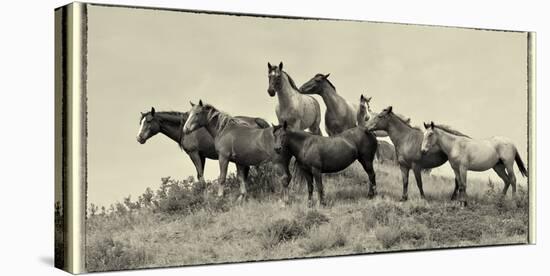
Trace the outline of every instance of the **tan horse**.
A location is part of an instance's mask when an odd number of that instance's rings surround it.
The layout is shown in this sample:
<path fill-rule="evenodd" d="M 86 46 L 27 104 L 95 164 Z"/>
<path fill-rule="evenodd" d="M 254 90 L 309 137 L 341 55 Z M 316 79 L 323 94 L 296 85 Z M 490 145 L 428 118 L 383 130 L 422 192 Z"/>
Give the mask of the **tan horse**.
<path fill-rule="evenodd" d="M 268 62 L 268 73 L 269 81 L 268 94 L 273 98 L 276 94 L 278 98 L 278 103 L 276 107 L 276 113 L 278 120 L 281 125 L 286 121 L 292 129 L 300 130 L 309 129 L 309 131 L 315 134 L 321 135 L 320 124 L 321 119 L 319 103 L 312 96 L 300 94 L 298 89 L 295 83 L 292 79 L 283 69 L 282 61 L 278 66 L 273 66 Z"/>
<path fill-rule="evenodd" d="M 447 126 L 431 124 L 424 124 L 425 129 L 421 152 L 425 153 L 435 146 L 441 149 L 447 156 L 453 170 L 458 181 L 458 198 L 460 203 L 465 206 L 467 205 L 466 197 L 467 171 L 485 171 L 492 168 L 505 183 L 503 194 L 505 195 L 510 184 L 512 185 L 513 195 L 516 191 L 516 179 L 513 166 L 515 160 L 521 174 L 526 177 L 528 173 L 514 143 L 508 138 L 496 136 L 488 139 L 481 140 L 473 139 Z"/>
<path fill-rule="evenodd" d="M 288 201 L 288 186 L 291 177 L 288 167 L 290 159 L 290 155 L 284 153 L 275 153 L 273 127 L 262 129 L 251 127 L 232 116 L 226 113 L 220 111 L 211 105 L 205 104 L 200 100 L 198 105 L 193 105 L 189 113 L 189 117 L 183 127 L 183 133 L 187 135 L 203 128 L 208 132 L 213 139 L 216 152 L 218 156 L 220 173 L 218 180 L 218 197 L 224 196 L 224 185 L 226 180 L 228 165 L 229 161 L 235 163 L 240 184 L 240 194 L 238 200 L 244 200 L 247 196 L 248 175 L 250 166 L 256 166 L 265 163 L 271 163 L 276 175 L 274 179 L 283 189 L 283 200 Z"/>
<path fill-rule="evenodd" d="M 303 94 L 315 94 L 320 95 L 326 105 L 325 118 L 325 130 L 329 136 L 333 136 L 343 132 L 343 131 L 357 126 L 356 116 L 357 112 L 356 109 L 341 96 L 337 92 L 335 87 L 328 78 L 330 74 L 316 74 L 314 77 L 300 87 L 299 92 Z"/>

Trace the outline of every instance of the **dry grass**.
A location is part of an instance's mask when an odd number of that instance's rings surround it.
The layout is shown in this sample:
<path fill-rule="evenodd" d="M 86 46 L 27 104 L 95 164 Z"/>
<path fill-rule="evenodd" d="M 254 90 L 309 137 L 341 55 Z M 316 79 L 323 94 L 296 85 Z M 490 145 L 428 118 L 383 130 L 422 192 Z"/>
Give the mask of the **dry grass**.
<path fill-rule="evenodd" d="M 388 164 L 376 164 L 379 196 L 371 200 L 367 200 L 367 176 L 356 164 L 342 173 L 325 176 L 325 188 L 329 208 L 307 209 L 305 190 L 296 183 L 293 194 L 293 204 L 282 208 L 277 198 L 258 186 L 258 192 L 248 201 L 241 205 L 233 202 L 234 195 L 230 193 L 227 200 L 220 202 L 210 198 L 198 200 L 192 197 L 184 198 L 194 206 L 190 208 L 165 202 L 163 212 L 152 203 L 150 207 L 140 207 L 120 213 L 114 210 L 110 213 L 91 216 L 87 222 L 87 270 L 92 271 L 229 262 L 292 258 L 310 256 L 338 255 L 411 249 L 486 245 L 502 243 L 526 243 L 528 226 L 528 207 L 526 190 L 520 188 L 516 199 L 502 199 L 500 195 L 502 184 L 471 180 L 468 187 L 469 203 L 468 208 L 460 208 L 448 199 L 454 187 L 452 179 L 439 176 L 425 176 L 424 187 L 428 200 L 420 200 L 413 178 L 410 182 L 409 202 L 397 202 L 401 195 L 401 181 L 398 169 Z"/>

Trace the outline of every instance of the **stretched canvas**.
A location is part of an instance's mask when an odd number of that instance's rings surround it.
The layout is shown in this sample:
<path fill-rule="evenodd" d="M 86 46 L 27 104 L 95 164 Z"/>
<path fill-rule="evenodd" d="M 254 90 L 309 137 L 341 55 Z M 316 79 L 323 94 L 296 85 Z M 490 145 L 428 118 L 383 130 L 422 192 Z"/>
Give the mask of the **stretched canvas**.
<path fill-rule="evenodd" d="M 359 21 L 74 3 L 55 10 L 56 46 L 55 92 L 56 136 L 56 266 L 72 273 L 363 254 L 385 252 L 534 243 L 535 158 L 534 123 L 535 34 L 530 32 Z"/>

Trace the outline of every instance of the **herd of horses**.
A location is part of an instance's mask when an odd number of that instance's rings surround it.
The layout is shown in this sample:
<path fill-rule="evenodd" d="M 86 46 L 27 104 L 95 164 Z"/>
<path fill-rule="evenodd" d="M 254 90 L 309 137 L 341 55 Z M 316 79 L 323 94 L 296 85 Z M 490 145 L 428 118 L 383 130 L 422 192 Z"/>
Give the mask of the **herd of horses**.
<path fill-rule="evenodd" d="M 467 171 L 484 171 L 492 168 L 504 182 L 504 196 L 511 184 L 514 195 L 516 191 L 516 179 L 513 166 L 515 161 L 522 176 L 527 176 L 527 170 L 514 144 L 507 138 L 495 137 L 485 140 L 474 139 L 448 126 L 432 123 L 424 124 L 425 130 L 412 126 L 410 118 L 394 112 L 391 106 L 377 113 L 371 109 L 371 97 L 360 96 L 358 106 L 351 105 L 337 93 L 327 74 L 317 74 L 299 88 L 284 70 L 282 61 L 279 65 L 268 64 L 268 95 L 279 98 L 275 110 L 279 125 L 271 125 L 262 118 L 243 116 L 232 116 L 201 100 L 196 104 L 191 103 L 191 109 L 187 112 L 156 112 L 154 108 L 141 115 L 137 141 L 142 144 L 158 133 L 162 133 L 177 143 L 190 157 L 196 168 L 198 180 L 204 182 L 203 173 L 206 159 L 219 160 L 218 196 L 223 197 L 228 165 L 230 161 L 236 165 L 240 188 L 239 200 L 246 199 L 249 168 L 270 162 L 277 177 L 273 179 L 282 188 L 281 199 L 286 204 L 289 199 L 289 185 L 292 175 L 289 169 L 290 159 L 295 158 L 294 176 L 298 173 L 306 178 L 308 189 L 308 206 L 313 205 L 312 194 L 315 186 L 320 204 L 325 205 L 322 174 L 342 171 L 356 161 L 360 163 L 369 178 L 368 198 L 376 196 L 376 175 L 372 164 L 377 156 L 389 156 L 396 161 L 402 174 L 403 190 L 401 200 L 407 201 L 409 173 L 413 171 L 420 196 L 424 198 L 422 171 L 441 166 L 448 161 L 455 174 L 455 188 L 450 200 L 457 200 L 463 206 L 467 205 L 466 195 Z M 321 116 L 320 104 L 312 95 L 319 95 L 326 106 L 324 117 L 326 136 L 322 136 L 320 128 Z M 380 138 L 389 137 L 390 143 Z"/>

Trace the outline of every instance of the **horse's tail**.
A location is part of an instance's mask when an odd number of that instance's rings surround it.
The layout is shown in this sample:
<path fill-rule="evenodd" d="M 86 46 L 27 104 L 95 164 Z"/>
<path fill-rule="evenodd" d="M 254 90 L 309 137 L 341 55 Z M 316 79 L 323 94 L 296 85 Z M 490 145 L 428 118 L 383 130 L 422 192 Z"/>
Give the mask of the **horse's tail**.
<path fill-rule="evenodd" d="M 270 126 L 268 122 L 261 118 L 255 118 L 255 122 L 259 128 L 263 129 L 267 128 L 271 127 Z"/>
<path fill-rule="evenodd" d="M 516 152 L 515 159 L 517 165 L 521 173 L 524 177 L 526 177 L 528 176 L 528 172 L 519 154 L 519 153 Z"/>

